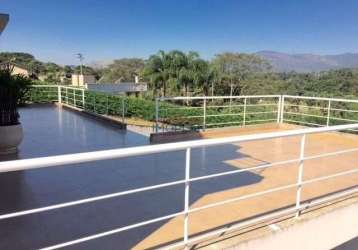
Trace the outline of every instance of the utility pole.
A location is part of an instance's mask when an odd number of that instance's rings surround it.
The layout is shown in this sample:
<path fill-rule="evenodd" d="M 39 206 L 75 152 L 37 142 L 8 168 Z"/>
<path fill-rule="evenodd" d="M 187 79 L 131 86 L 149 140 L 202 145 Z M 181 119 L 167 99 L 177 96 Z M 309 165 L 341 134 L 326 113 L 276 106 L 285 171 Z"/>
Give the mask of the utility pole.
<path fill-rule="evenodd" d="M 83 75 L 83 62 L 84 58 L 82 53 L 77 53 L 76 55 L 80 62 L 80 74 Z"/>

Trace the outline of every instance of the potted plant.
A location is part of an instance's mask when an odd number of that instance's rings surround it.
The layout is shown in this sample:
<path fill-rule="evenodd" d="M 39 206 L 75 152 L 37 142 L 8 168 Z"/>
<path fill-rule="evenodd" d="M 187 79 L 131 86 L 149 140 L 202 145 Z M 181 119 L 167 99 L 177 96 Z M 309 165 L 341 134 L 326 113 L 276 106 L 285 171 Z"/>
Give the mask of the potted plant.
<path fill-rule="evenodd" d="M 22 75 L 12 75 L 13 68 L 10 64 L 6 64 L 1 66 L 0 71 L 0 154 L 17 153 L 17 147 L 21 142 L 23 137 L 23 133 L 21 124 L 19 121 L 18 105 L 22 103 L 24 96 L 29 89 L 32 80 Z"/>

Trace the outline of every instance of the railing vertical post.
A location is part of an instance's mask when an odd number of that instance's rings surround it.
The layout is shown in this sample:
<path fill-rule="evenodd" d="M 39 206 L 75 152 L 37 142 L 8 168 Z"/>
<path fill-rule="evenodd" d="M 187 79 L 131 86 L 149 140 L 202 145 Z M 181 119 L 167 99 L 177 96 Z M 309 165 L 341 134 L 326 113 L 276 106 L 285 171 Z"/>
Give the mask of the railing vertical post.
<path fill-rule="evenodd" d="M 76 91 L 77 90 L 73 89 L 73 95 L 74 107 L 76 107 Z"/>
<path fill-rule="evenodd" d="M 84 111 L 85 109 L 85 91 L 86 90 L 82 89 L 82 107 Z"/>
<path fill-rule="evenodd" d="M 206 97 L 204 97 L 203 106 L 203 129 L 205 132 L 206 126 Z"/>
<path fill-rule="evenodd" d="M 283 95 L 281 99 L 281 104 L 280 119 L 280 123 L 282 124 L 284 120 L 284 108 L 285 100 L 285 96 Z"/>
<path fill-rule="evenodd" d="M 58 88 L 58 103 L 61 104 L 62 103 L 61 90 L 61 86 L 56 87 Z"/>
<path fill-rule="evenodd" d="M 232 101 L 233 89 L 233 85 L 231 81 L 230 90 L 230 95 L 229 110 L 230 114 L 231 112 Z"/>
<path fill-rule="evenodd" d="M 125 121 L 125 101 L 123 97 L 122 99 L 122 121 L 123 125 Z"/>
<path fill-rule="evenodd" d="M 93 112 L 96 113 L 96 95 L 94 92 L 93 97 Z"/>
<path fill-rule="evenodd" d="M 106 115 L 108 115 L 109 111 L 109 95 L 106 95 Z"/>
<path fill-rule="evenodd" d="M 329 100 L 328 103 L 327 113 L 327 117 L 326 126 L 330 126 L 330 119 L 331 105 L 331 100 Z"/>
<path fill-rule="evenodd" d="M 155 107 L 155 132 L 158 133 L 159 127 L 159 98 L 156 98 Z"/>
<path fill-rule="evenodd" d="M 186 155 L 185 174 L 185 188 L 184 207 L 184 241 L 185 249 L 188 249 L 189 231 L 189 206 L 190 198 L 189 194 L 190 188 L 190 162 L 191 152 L 191 148 L 187 148 L 186 151 Z"/>
<path fill-rule="evenodd" d="M 304 154 L 305 146 L 306 134 L 303 134 L 301 138 L 300 147 L 300 158 L 298 172 L 297 185 L 296 204 L 296 218 L 299 217 L 300 213 L 300 204 L 301 200 L 302 182 L 303 177 L 304 159 Z"/>
<path fill-rule="evenodd" d="M 277 113 L 277 123 L 280 123 L 281 115 L 281 108 L 282 96 L 279 96 L 278 98 Z"/>
<path fill-rule="evenodd" d="M 247 103 L 247 97 L 245 97 L 244 99 L 244 103 L 243 118 L 243 126 L 247 125 L 246 124 L 246 117 Z"/>
<path fill-rule="evenodd" d="M 66 86 L 66 93 L 65 91 L 66 97 L 66 104 L 68 104 L 68 88 Z"/>
<path fill-rule="evenodd" d="M 33 93 L 35 92 L 36 88 L 37 87 L 31 86 L 30 95 L 30 103 L 33 103 Z"/>

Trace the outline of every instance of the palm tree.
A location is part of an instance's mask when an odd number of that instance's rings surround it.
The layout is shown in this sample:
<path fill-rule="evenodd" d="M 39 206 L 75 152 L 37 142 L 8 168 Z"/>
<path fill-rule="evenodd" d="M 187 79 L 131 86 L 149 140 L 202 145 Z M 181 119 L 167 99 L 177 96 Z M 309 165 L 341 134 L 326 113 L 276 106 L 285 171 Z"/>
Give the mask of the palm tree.
<path fill-rule="evenodd" d="M 162 95 L 166 96 L 166 81 L 165 66 L 167 62 L 166 61 L 166 55 L 164 51 L 160 51 L 155 55 L 150 56 L 143 70 L 143 74 L 145 78 L 146 77 L 150 79 L 150 83 L 152 86 L 154 93 L 153 93 L 156 97 L 157 95 L 157 91 L 161 89 L 163 90 L 163 94 Z"/>

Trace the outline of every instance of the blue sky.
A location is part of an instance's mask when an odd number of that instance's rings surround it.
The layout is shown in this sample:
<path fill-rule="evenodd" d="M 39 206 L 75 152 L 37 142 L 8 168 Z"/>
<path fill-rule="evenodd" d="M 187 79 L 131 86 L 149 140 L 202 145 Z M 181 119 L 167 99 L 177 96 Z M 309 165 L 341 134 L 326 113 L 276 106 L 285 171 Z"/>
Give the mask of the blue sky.
<path fill-rule="evenodd" d="M 358 1 L 354 0 L 281 0 L 179 0 L 35 0 L 0 0 L 0 12 L 10 14 L 10 23 L 0 38 L 0 51 L 20 51 L 32 53 L 41 60 L 52 61 L 62 64 L 77 64 L 74 54 L 80 52 L 84 53 L 86 62 L 126 57 L 140 57 L 145 58 L 161 49 L 165 50 L 176 49 L 198 51 L 203 57 L 208 58 L 223 51 L 252 52 L 263 50 L 271 50 L 294 53 L 334 54 L 348 52 L 358 52 Z"/>

